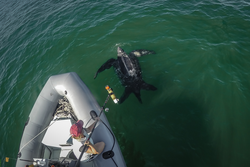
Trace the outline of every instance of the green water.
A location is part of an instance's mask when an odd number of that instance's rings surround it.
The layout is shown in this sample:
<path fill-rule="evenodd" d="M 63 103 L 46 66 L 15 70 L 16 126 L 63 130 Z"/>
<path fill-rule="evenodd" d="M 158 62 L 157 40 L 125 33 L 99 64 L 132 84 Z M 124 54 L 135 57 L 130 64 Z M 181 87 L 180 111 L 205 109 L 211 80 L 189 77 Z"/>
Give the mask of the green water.
<path fill-rule="evenodd" d="M 107 93 L 103 86 L 108 84 L 112 87 L 119 98 L 125 89 L 121 84 L 113 69 L 106 70 L 93 79 L 95 72 L 108 58 L 116 58 L 118 45 L 128 53 L 136 49 L 146 49 L 155 51 L 156 55 L 149 55 L 139 58 L 143 79 L 148 83 L 157 87 L 158 91 L 141 91 L 143 104 L 140 104 L 133 94 L 121 105 L 116 105 L 109 101 L 107 105 L 110 109 L 106 115 L 119 143 L 125 160 L 128 167 L 144 166 L 175 167 L 250 167 L 250 137 L 249 133 L 250 123 L 250 83 L 250 2 L 245 0 L 235 1 L 226 1 L 222 0 L 202 1 L 193 0 L 189 1 L 174 0 L 164 1 L 124 1 L 120 0 L 110 1 L 60 1 L 56 0 L 34 1 L 0 0 L 0 121 L 2 125 L 0 143 L 0 149 L 1 167 L 14 166 L 18 151 L 24 124 L 36 99 L 48 78 L 52 75 L 74 71 L 78 74 L 89 88 L 100 105 L 104 103 Z M 10 162 L 4 162 L 4 157 L 11 157 Z"/>

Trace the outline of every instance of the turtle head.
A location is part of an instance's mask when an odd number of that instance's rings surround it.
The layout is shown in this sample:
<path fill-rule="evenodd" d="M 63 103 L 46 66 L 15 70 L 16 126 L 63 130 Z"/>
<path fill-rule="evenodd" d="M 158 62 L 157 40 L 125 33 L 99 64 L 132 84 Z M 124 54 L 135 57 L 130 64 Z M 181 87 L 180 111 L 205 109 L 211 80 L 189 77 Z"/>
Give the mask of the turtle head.
<path fill-rule="evenodd" d="M 120 57 L 124 54 L 124 50 L 122 48 L 118 47 L 117 50 L 117 56 Z"/>

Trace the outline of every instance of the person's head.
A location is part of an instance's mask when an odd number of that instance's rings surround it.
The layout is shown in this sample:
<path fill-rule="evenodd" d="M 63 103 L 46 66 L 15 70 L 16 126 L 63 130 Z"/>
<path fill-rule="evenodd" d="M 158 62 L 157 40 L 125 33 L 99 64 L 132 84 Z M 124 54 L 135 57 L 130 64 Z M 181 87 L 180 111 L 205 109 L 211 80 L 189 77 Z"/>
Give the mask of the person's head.
<path fill-rule="evenodd" d="M 70 133 L 72 137 L 72 138 L 76 139 L 80 139 L 80 138 L 84 137 L 82 132 L 83 122 L 82 120 L 78 120 L 75 124 L 72 125 L 70 129 Z"/>

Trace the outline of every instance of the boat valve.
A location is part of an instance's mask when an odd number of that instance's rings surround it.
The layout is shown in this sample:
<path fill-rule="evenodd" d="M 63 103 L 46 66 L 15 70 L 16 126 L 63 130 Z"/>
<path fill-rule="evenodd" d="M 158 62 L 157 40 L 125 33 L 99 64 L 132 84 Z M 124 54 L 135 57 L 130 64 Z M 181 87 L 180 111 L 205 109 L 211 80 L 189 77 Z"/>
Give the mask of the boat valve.
<path fill-rule="evenodd" d="M 119 100 L 119 98 L 118 100 L 113 92 L 112 87 L 111 89 L 108 85 L 104 87 L 106 88 L 104 89 L 106 89 L 113 100 L 115 104 L 116 103 L 117 104 Z"/>

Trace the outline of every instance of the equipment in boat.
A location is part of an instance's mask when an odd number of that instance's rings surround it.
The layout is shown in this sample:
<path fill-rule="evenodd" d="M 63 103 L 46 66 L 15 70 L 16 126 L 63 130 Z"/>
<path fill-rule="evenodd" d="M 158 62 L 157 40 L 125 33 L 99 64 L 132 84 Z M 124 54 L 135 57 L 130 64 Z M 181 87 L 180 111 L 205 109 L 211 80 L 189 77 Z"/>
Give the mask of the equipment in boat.
<path fill-rule="evenodd" d="M 34 165 L 48 167 L 53 166 L 76 167 L 87 167 L 114 166 L 125 167 L 126 165 L 119 146 L 117 142 L 106 117 L 103 111 L 108 100 L 111 94 L 109 94 L 103 106 L 100 107 L 86 85 L 83 82 L 76 73 L 65 73 L 67 74 L 56 75 L 49 78 L 49 79 L 40 93 L 31 111 L 28 119 L 25 125 L 20 145 L 16 167 L 21 167 L 34 164 Z M 101 141 L 105 142 L 105 148 L 101 154 L 91 156 L 87 159 L 82 159 L 87 156 L 82 156 L 83 153 L 78 150 L 82 146 L 80 142 L 73 141 L 69 132 L 70 127 L 79 120 L 86 122 L 85 127 L 94 123 L 93 118 L 97 115 L 99 115 L 101 121 L 95 124 L 95 126 L 90 134 L 91 138 L 94 142 Z"/>

